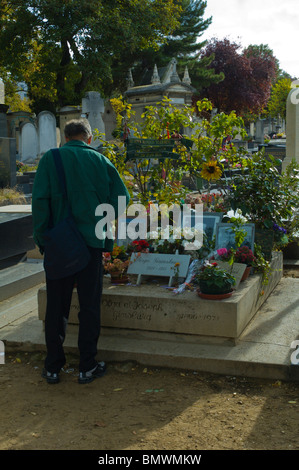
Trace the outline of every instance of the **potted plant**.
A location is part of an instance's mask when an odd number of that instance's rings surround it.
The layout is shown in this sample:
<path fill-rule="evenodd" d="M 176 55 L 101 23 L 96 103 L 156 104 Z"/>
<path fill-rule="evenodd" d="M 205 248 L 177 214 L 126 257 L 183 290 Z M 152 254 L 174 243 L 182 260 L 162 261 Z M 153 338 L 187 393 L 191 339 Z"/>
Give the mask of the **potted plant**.
<path fill-rule="evenodd" d="M 233 291 L 233 287 L 236 283 L 236 279 L 229 272 L 225 270 L 220 268 L 217 263 L 213 262 L 206 262 L 206 263 L 195 276 L 195 282 L 199 287 L 198 291 L 198 295 L 203 298 L 214 299 L 219 299 L 226 298 L 232 295 Z"/>
<path fill-rule="evenodd" d="M 116 283 L 126 283 L 128 280 L 127 274 L 127 269 L 130 263 L 129 257 L 124 246 L 118 246 L 115 244 L 111 253 L 103 253 L 103 263 L 104 271 L 110 274 L 111 278 L 111 282 Z"/>
<path fill-rule="evenodd" d="M 129 260 L 123 261 L 119 259 L 114 259 L 114 260 L 106 264 L 106 270 L 111 276 L 111 282 L 114 283 L 124 283 L 128 282 L 127 271 L 130 262 Z"/>
<path fill-rule="evenodd" d="M 256 259 L 252 251 L 249 247 L 245 246 L 240 246 L 237 250 L 234 255 L 234 262 L 240 263 L 242 264 L 246 264 L 246 268 L 242 278 L 241 281 L 242 281 L 246 280 L 249 276 Z"/>

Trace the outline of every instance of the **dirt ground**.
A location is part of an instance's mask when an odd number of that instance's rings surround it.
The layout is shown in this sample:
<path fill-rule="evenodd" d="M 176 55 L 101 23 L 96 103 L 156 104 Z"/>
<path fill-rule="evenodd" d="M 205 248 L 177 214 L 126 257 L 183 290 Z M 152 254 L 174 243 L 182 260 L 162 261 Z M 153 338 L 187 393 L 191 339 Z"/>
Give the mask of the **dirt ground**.
<path fill-rule="evenodd" d="M 41 377 L 44 353 L 25 353 L 15 352 L 6 354 L 4 365 L 0 365 L 0 397 L 1 419 L 0 450 L 95 450 L 99 451 L 140 450 L 299 450 L 299 383 L 292 383 L 228 376 L 221 376 L 182 370 L 148 368 L 132 363 L 110 363 L 106 376 L 86 385 L 79 385 L 77 381 L 77 357 L 68 355 L 68 363 L 61 373 L 60 384 L 50 385 Z"/>
<path fill-rule="evenodd" d="M 222 376 L 175 369 L 151 368 L 132 363 L 109 363 L 104 377 L 86 385 L 78 385 L 77 356 L 67 356 L 68 362 L 61 374 L 60 384 L 48 385 L 41 375 L 45 353 L 7 352 L 4 365 L 0 365 L 0 399 L 1 419 L 0 450 L 94 450 L 98 451 L 195 450 L 299 450 L 299 383 L 285 382 L 242 377 Z M 298 277 L 299 271 L 288 270 L 284 275 Z"/>

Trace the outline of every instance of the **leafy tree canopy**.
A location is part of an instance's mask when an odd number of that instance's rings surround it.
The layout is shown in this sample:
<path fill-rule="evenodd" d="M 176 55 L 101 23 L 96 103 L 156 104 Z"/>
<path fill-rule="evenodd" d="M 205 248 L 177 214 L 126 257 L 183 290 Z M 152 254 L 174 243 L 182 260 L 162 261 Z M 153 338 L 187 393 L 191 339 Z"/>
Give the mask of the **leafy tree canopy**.
<path fill-rule="evenodd" d="M 238 114 L 243 116 L 249 113 L 257 114 L 261 112 L 268 102 L 272 85 L 275 81 L 278 69 L 278 61 L 274 56 L 272 50 L 266 45 L 252 45 L 241 51 L 241 45 L 235 42 L 231 42 L 227 39 L 219 40 L 214 38 L 206 47 L 201 56 L 207 58 L 212 58 L 208 68 L 214 69 L 217 74 L 223 73 L 225 77 L 220 83 L 207 86 L 202 92 L 202 96 L 207 97 L 220 112 L 230 112 L 234 110 Z"/>
<path fill-rule="evenodd" d="M 105 85 L 113 80 L 111 66 L 114 60 L 121 60 L 123 54 L 133 53 L 141 49 L 160 46 L 177 26 L 181 10 L 180 4 L 173 0 L 89 0 L 85 3 L 81 0 L 1 0 L 0 13 L 0 63 L 8 70 L 13 78 L 26 81 L 29 87 L 29 93 L 38 106 L 38 99 L 61 106 L 67 104 L 76 104 L 80 102 L 82 95 L 88 86 L 98 90 L 105 90 Z"/>
<path fill-rule="evenodd" d="M 140 81 L 145 70 L 154 68 L 154 64 L 161 68 L 167 65 L 173 57 L 177 60 L 177 69 L 182 74 L 187 64 L 194 88 L 199 89 L 212 83 L 217 83 L 224 78 L 223 74 L 214 74 L 213 70 L 207 67 L 211 62 L 211 58 L 207 58 L 199 59 L 202 48 L 207 45 L 207 41 L 201 39 L 205 32 L 212 22 L 212 18 L 203 19 L 207 3 L 205 0 L 179 0 L 182 10 L 179 20 L 179 24 L 166 38 L 165 42 L 161 44 L 158 50 L 153 47 L 148 48 L 132 55 L 127 54 L 123 59 L 119 73 L 124 77 L 124 64 L 127 69 L 132 67 L 134 71 L 134 79 L 137 84 Z M 118 69 L 120 64 L 115 62 L 115 77 L 117 77 Z M 121 83 L 116 78 L 115 83 Z"/>
<path fill-rule="evenodd" d="M 286 105 L 287 99 L 291 89 L 292 80 L 289 78 L 280 78 L 272 88 L 270 98 L 268 102 L 266 111 L 268 115 L 272 117 L 276 117 L 280 116 L 282 119 L 286 119 Z"/>

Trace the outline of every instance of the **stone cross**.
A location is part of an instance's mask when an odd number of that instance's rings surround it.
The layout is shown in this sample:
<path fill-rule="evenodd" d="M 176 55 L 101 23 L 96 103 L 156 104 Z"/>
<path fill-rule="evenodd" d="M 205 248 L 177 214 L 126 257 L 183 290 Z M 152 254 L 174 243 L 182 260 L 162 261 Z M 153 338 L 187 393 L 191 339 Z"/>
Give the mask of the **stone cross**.
<path fill-rule="evenodd" d="M 90 124 L 92 131 L 96 129 L 102 134 L 105 139 L 105 125 L 102 116 L 104 112 L 105 108 L 104 100 L 102 99 L 101 94 L 97 92 L 92 91 L 87 93 L 86 94 L 82 101 L 82 113 L 87 115 L 87 118 Z M 94 138 L 91 144 L 94 148 L 95 147 L 99 146 L 101 142 Z"/>

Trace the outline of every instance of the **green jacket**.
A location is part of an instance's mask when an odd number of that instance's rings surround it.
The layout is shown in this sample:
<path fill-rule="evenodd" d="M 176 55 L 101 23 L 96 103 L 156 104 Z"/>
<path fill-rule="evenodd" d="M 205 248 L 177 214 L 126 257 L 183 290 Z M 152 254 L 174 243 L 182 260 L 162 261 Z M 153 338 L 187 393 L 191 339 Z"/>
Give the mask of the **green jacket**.
<path fill-rule="evenodd" d="M 113 250 L 113 240 L 102 237 L 97 237 L 95 231 L 97 222 L 103 217 L 95 215 L 96 207 L 104 203 L 109 204 L 115 209 L 115 219 L 118 215 L 118 196 L 125 196 L 127 205 L 129 201 L 129 194 L 117 170 L 109 160 L 97 151 L 82 141 L 72 140 L 60 148 L 61 155 L 66 177 L 67 192 L 73 215 L 78 228 L 88 246 L 102 248 L 108 251 Z M 33 237 L 35 242 L 43 253 L 44 244 L 43 235 L 49 224 L 51 210 L 52 212 L 54 226 L 67 215 L 67 203 L 60 188 L 52 152 L 48 151 L 44 154 L 39 163 L 34 183 L 32 195 Z"/>

